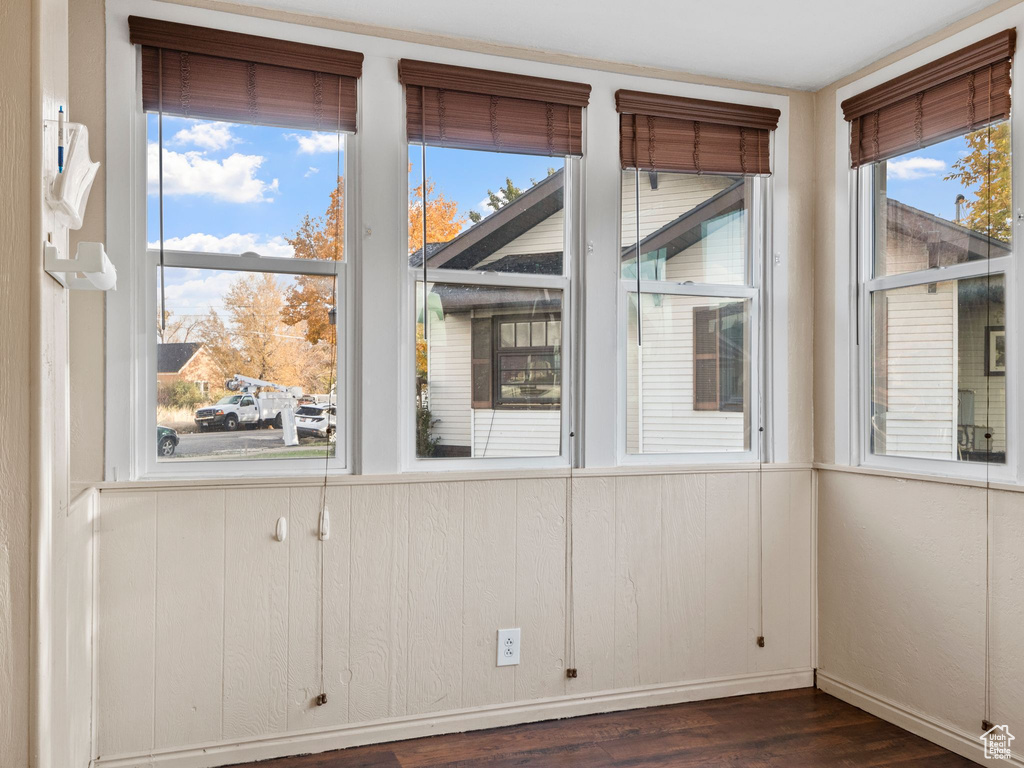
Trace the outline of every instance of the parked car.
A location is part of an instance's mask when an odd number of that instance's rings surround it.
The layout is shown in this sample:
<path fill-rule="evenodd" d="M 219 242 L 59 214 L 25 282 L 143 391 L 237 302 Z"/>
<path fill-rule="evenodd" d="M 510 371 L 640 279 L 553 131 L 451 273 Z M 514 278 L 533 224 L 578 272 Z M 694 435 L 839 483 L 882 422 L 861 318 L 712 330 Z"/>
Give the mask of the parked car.
<path fill-rule="evenodd" d="M 296 412 L 296 426 L 299 437 L 315 436 L 320 437 L 332 437 L 336 430 L 336 406 L 324 404 L 302 405 Z"/>
<path fill-rule="evenodd" d="M 167 458 L 172 457 L 179 442 L 178 433 L 173 429 L 163 426 L 157 425 L 157 441 L 158 457 Z"/>
<path fill-rule="evenodd" d="M 214 427 L 220 427 L 228 431 L 234 431 L 243 425 L 253 428 L 271 425 L 280 429 L 283 425 L 282 411 L 294 407 L 294 398 L 288 395 L 239 393 L 223 397 L 215 405 L 201 408 L 196 411 L 194 418 L 196 424 L 201 432 Z"/>

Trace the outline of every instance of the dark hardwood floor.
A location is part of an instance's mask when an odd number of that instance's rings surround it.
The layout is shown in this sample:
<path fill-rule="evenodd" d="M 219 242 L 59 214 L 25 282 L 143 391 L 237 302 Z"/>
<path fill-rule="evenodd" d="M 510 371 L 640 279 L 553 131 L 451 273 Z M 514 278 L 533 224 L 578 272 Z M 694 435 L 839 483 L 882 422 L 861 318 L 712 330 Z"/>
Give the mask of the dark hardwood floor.
<path fill-rule="evenodd" d="M 869 766 L 969 766 L 973 763 L 822 692 L 809 688 L 583 717 L 460 734 L 452 734 L 326 753 L 252 763 L 259 768 L 482 768 L 542 768 L 566 766 L 585 768 L 683 768 L 703 766 L 808 768 L 818 766 L 859 768 Z"/>

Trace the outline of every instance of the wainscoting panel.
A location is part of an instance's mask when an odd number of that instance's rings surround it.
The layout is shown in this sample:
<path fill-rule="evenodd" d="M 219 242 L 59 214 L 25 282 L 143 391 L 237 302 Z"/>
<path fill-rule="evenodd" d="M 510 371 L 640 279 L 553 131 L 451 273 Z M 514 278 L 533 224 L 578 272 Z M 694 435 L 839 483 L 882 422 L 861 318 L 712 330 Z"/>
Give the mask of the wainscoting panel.
<path fill-rule="evenodd" d="M 791 672 L 811 669 L 811 470 L 752 471 L 592 476 L 569 478 L 539 477 L 327 485 L 330 537 L 321 544 L 317 535 L 323 488 L 309 484 L 193 489 L 104 489 L 97 529 L 97 755 L 100 765 L 229 764 L 243 755 L 323 750 L 335 735 L 363 728 L 364 739 L 384 739 L 433 717 L 448 730 L 555 715 L 559 711 L 627 707 L 744 689 L 746 678 L 761 689 L 795 684 Z M 521 665 L 495 666 L 497 629 L 522 628 Z M 280 543 L 274 535 L 279 516 L 288 520 L 288 537 Z M 766 646 L 755 646 L 763 611 Z M 567 522 L 572 519 L 571 559 L 567 551 Z M 316 706 L 322 676 L 327 703 Z M 579 677 L 569 680 L 564 670 L 574 662 Z"/>

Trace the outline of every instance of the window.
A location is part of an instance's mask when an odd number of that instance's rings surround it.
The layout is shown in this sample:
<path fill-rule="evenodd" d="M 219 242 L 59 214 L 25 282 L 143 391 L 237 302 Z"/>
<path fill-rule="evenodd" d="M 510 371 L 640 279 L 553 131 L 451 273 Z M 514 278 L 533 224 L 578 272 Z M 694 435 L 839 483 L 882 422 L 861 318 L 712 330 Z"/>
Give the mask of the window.
<path fill-rule="evenodd" d="M 862 300 L 867 375 L 869 379 L 866 448 L 874 456 L 938 459 L 1004 464 L 1007 446 L 1005 355 L 1006 273 L 1012 253 L 1010 191 L 1009 123 L 1004 122 L 912 152 L 866 166 L 859 173 L 866 190 L 863 229 L 867 233 Z M 1000 170 L 977 178 L 973 169 L 982 165 Z"/>
<path fill-rule="evenodd" d="M 857 334 L 862 396 L 857 418 L 864 459 L 914 468 L 919 460 L 1005 465 L 1012 443 L 1007 420 L 1006 339 L 1007 307 L 1012 304 L 1013 217 L 1009 79 L 1016 32 L 1009 29 L 842 102 L 851 130 L 851 161 L 856 183 L 858 266 Z"/>
<path fill-rule="evenodd" d="M 147 146 L 145 299 L 148 371 L 141 371 L 142 391 L 150 393 L 148 411 L 138 418 L 143 444 L 149 446 L 140 471 L 187 471 L 188 463 L 233 460 L 319 459 L 315 466 L 345 467 L 344 444 L 334 439 L 334 429 L 310 430 L 298 414 L 300 403 L 344 401 L 347 317 L 345 222 L 347 136 L 355 128 L 355 84 L 361 61 L 360 54 L 131 17 L 131 42 L 141 44 L 143 105 Z M 174 451 L 153 448 L 169 427 L 177 433 Z M 300 47 L 310 69 L 295 68 Z"/>
<path fill-rule="evenodd" d="M 560 402 L 561 365 L 560 358 L 560 339 L 561 321 L 550 315 L 549 319 L 523 320 L 513 317 L 496 318 L 492 323 L 497 341 L 493 365 L 495 386 L 494 393 L 494 408 L 506 408 L 548 406 L 557 408 Z"/>
<path fill-rule="evenodd" d="M 745 349 L 744 314 L 742 303 L 734 302 L 717 307 L 694 307 L 693 327 L 694 391 L 694 410 L 728 411 L 743 412 L 745 403 L 744 382 Z"/>
<path fill-rule="evenodd" d="M 413 459 L 531 459 L 566 456 L 568 429 L 564 391 L 572 261 L 577 163 L 582 144 L 582 109 L 590 87 L 402 60 L 399 71 L 406 88 L 409 144 L 409 228 L 408 277 L 414 316 L 415 352 L 410 351 L 414 369 Z M 537 82 L 553 87 L 559 102 L 533 100 Z M 457 76 L 465 91 L 434 87 L 440 75 Z M 495 77 L 509 89 L 495 88 Z"/>
<path fill-rule="evenodd" d="M 766 230 L 767 175 L 770 157 L 770 133 L 779 114 L 756 110 L 744 119 L 749 128 L 702 123 L 697 119 L 710 103 L 619 91 L 620 147 L 624 166 L 621 178 L 621 290 L 625 303 L 625 454 L 712 454 L 759 455 L 761 448 L 753 439 L 760 425 L 757 335 L 760 323 L 762 251 Z"/>

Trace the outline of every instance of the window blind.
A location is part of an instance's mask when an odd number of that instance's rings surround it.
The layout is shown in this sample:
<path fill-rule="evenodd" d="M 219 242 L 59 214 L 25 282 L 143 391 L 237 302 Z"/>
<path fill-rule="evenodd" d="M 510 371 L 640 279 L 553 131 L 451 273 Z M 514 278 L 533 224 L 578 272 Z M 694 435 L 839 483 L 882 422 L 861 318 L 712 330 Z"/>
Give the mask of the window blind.
<path fill-rule="evenodd" d="M 1009 116 L 1011 64 L 1016 42 L 1016 30 L 1008 29 L 843 101 L 844 118 L 851 123 L 851 168 L 889 158 L 972 131 Z"/>
<path fill-rule="evenodd" d="M 403 59 L 399 63 L 399 78 L 406 91 L 407 133 L 409 142 L 422 142 L 445 147 L 552 156 L 582 155 L 582 110 L 589 103 L 590 86 L 586 84 Z"/>
<path fill-rule="evenodd" d="M 363 54 L 319 46 L 133 16 L 129 18 L 130 42 L 142 46 L 142 108 L 175 116 L 262 124 L 309 130 L 356 131 L 356 82 L 361 74 Z"/>
<path fill-rule="evenodd" d="M 776 109 L 624 90 L 616 91 L 616 107 L 620 115 L 620 158 L 622 167 L 649 170 L 734 174 L 769 174 L 771 170 L 771 133 L 777 126 L 781 111 Z"/>

